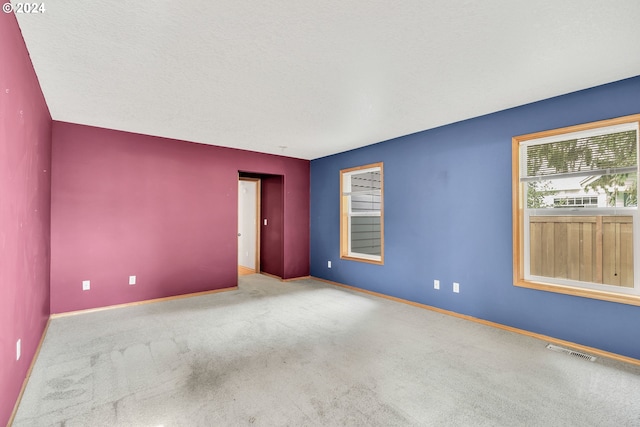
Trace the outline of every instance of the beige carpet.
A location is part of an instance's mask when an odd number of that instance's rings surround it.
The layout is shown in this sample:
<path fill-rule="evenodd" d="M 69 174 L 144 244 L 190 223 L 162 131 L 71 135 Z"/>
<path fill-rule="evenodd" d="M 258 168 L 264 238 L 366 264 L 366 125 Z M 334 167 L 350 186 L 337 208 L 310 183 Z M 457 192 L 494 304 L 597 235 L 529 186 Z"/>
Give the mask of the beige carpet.
<path fill-rule="evenodd" d="M 640 426 L 640 368 L 602 359 L 592 362 L 547 350 L 539 340 L 310 280 L 284 283 L 261 275 L 241 276 L 239 290 L 235 291 L 53 319 L 18 412 L 14 426 L 262 426 L 372 425 L 387 426 L 517 426 Z"/>

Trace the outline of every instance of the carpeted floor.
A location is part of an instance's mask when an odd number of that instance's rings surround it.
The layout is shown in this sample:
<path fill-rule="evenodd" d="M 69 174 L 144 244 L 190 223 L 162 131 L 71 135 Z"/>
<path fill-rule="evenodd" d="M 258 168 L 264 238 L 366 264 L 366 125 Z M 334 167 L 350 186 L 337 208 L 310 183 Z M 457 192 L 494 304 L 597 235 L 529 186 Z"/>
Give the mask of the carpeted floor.
<path fill-rule="evenodd" d="M 229 426 L 244 425 L 267 426 L 367 425 L 390 426 L 640 426 L 640 368 L 604 359 L 591 362 L 545 349 L 546 342 L 399 303 L 308 280 L 284 283 L 261 275 L 241 276 L 240 290 L 53 319 L 15 419 L 14 426 Z"/>

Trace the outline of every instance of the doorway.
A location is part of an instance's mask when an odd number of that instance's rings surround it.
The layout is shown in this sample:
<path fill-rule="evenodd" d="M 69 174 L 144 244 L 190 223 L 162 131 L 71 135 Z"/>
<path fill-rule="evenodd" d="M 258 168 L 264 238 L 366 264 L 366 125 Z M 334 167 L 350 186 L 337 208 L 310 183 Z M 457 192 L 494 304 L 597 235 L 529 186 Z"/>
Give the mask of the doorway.
<path fill-rule="evenodd" d="M 261 180 L 257 178 L 240 177 L 238 183 L 238 275 L 246 275 L 260 272 L 260 227 L 259 220 L 260 216 Z"/>
<path fill-rule="evenodd" d="M 242 235 L 238 237 L 238 270 L 239 274 L 261 273 L 283 278 L 284 272 L 284 176 L 252 172 L 238 171 L 239 182 L 238 187 L 238 233 Z M 249 264 L 249 260 L 253 259 L 250 249 L 248 256 L 244 241 L 239 240 L 243 237 L 249 237 L 242 232 L 248 228 L 253 229 L 250 225 L 242 225 L 247 209 L 256 212 L 255 264 L 253 268 Z M 254 211 L 252 199 L 246 194 L 254 190 L 247 189 L 247 193 L 244 193 L 241 187 L 243 181 L 250 181 L 257 182 L 255 202 L 256 206 Z M 246 223 L 250 224 L 254 221 L 245 220 Z M 253 239 L 246 239 L 251 243 Z M 254 247 L 249 243 L 249 248 Z M 251 206 L 245 208 L 245 204 Z M 243 226 L 243 231 L 239 230 Z M 247 263 L 242 258 L 247 259 Z"/>

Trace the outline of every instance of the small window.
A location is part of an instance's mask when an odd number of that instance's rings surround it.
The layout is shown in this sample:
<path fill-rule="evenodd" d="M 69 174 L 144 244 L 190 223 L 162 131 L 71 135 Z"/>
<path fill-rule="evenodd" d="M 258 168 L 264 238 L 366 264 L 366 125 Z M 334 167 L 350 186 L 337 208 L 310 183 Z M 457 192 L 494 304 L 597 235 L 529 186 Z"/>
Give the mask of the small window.
<path fill-rule="evenodd" d="M 513 206 L 514 284 L 518 286 L 631 304 L 640 305 L 640 227 L 637 203 L 638 181 L 638 139 L 640 114 L 605 121 L 521 136 L 513 137 Z"/>
<path fill-rule="evenodd" d="M 341 238 L 341 258 L 361 261 L 379 264 L 383 264 L 384 243 L 383 198 L 383 167 L 382 162 L 364 166 L 342 170 L 340 174 L 341 178 L 341 218 L 340 222 Z"/>

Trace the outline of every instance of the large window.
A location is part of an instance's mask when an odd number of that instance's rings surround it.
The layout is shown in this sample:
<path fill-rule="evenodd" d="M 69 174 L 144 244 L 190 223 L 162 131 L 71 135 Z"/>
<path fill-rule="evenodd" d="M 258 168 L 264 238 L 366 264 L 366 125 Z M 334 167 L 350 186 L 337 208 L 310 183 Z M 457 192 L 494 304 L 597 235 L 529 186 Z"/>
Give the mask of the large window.
<path fill-rule="evenodd" d="M 383 192 L 383 163 L 377 163 L 343 170 L 340 172 L 341 186 L 341 218 L 340 222 L 341 238 L 341 258 L 361 261 L 379 264 L 383 264 L 384 249 Z"/>
<path fill-rule="evenodd" d="M 514 285 L 631 304 L 640 305 L 640 227 L 637 203 L 638 181 L 638 139 L 640 114 L 605 121 L 521 136 L 513 137 L 513 191 Z"/>

